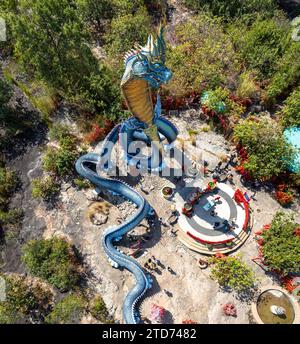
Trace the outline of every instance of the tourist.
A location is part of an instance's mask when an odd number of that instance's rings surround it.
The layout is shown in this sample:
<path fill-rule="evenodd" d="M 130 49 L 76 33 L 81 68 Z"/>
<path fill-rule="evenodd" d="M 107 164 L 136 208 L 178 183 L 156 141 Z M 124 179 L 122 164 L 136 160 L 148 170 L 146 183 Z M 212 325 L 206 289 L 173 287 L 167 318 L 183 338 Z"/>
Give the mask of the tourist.
<path fill-rule="evenodd" d="M 154 257 L 156 256 L 151 256 L 151 258 L 156 264 L 160 264 L 160 261 L 159 260 Z"/>
<path fill-rule="evenodd" d="M 233 174 L 231 173 L 229 173 L 227 179 L 232 185 L 233 183 Z"/>
<path fill-rule="evenodd" d="M 214 217 L 218 214 L 214 211 L 216 210 L 212 210 L 210 213 L 211 216 Z"/>

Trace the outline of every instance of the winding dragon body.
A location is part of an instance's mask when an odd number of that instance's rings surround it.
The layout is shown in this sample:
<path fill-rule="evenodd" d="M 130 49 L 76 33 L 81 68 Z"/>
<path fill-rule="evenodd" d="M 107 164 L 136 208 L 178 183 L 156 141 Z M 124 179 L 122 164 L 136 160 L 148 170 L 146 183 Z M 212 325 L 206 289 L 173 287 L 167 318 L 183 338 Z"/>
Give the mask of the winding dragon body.
<path fill-rule="evenodd" d="M 112 193 L 120 195 L 137 206 L 137 211 L 124 223 L 106 229 L 102 237 L 103 248 L 112 266 L 125 268 L 134 274 L 136 281 L 135 285 L 126 296 L 123 307 L 123 316 L 126 323 L 138 323 L 140 318 L 136 305 L 139 300 L 152 285 L 151 277 L 133 258 L 124 254 L 115 247 L 115 243 L 136 226 L 145 218 L 149 218 L 154 215 L 154 211 L 148 202 L 133 188 L 121 181 L 111 178 L 103 178 L 97 171 L 104 169 L 108 170 L 111 163 L 111 151 L 118 140 L 124 150 L 127 163 L 132 165 L 143 164 L 147 170 L 160 169 L 162 165 L 162 155 L 163 147 L 161 143 L 162 136 L 171 144 L 176 138 L 178 133 L 176 127 L 160 115 L 161 106 L 159 95 L 155 108 L 153 105 L 151 93 L 152 89 L 157 89 L 164 83 L 168 82 L 173 74 L 165 66 L 165 43 L 163 37 L 163 29 L 159 30 L 155 43 L 151 34 L 145 47 L 137 47 L 125 54 L 125 71 L 121 83 L 121 88 L 128 107 L 133 117 L 123 123 L 116 126 L 107 136 L 102 146 L 99 154 L 89 153 L 79 158 L 76 163 L 76 170 L 83 177 L 87 179 L 99 189 L 105 189 Z M 159 149 L 153 149 L 150 157 L 144 160 L 137 157 L 137 154 L 129 152 L 129 144 L 137 140 L 142 141 L 148 144 L 154 143 Z M 90 167 L 96 164 L 96 170 Z"/>

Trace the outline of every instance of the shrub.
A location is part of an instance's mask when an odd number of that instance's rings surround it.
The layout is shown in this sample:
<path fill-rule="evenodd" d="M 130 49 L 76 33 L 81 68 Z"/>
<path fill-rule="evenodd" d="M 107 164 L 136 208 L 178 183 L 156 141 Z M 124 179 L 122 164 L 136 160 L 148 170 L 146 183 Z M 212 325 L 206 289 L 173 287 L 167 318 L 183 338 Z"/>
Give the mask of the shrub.
<path fill-rule="evenodd" d="M 91 303 L 90 310 L 91 315 L 96 319 L 103 323 L 105 323 L 110 322 L 109 315 L 105 304 L 101 296 L 96 296 L 92 301 Z"/>
<path fill-rule="evenodd" d="M 52 147 L 48 147 L 45 154 L 43 158 L 43 166 L 45 171 L 53 173 L 61 177 L 71 175 L 74 171 L 74 166 L 75 162 L 78 157 L 79 153 L 72 147 L 73 143 L 69 138 L 65 138 L 60 142 L 63 146 L 57 149 Z"/>
<path fill-rule="evenodd" d="M 55 174 L 57 173 L 56 160 L 57 149 L 53 147 L 47 147 L 45 151 L 45 155 L 43 157 L 43 167 L 45 171 L 50 172 Z"/>
<path fill-rule="evenodd" d="M 213 0 L 215 1 L 207 0 L 184 0 L 185 5 L 190 8 L 194 10 L 208 10 L 214 15 L 223 17 L 228 20 L 232 19 L 230 18 L 240 17 L 244 15 L 252 16 L 257 13 L 261 13 L 265 14 L 272 13 L 276 8 L 276 1 L 272 0 L 267 0 L 263 1 L 259 0 L 249 0 L 245 1 L 241 0 Z"/>
<path fill-rule="evenodd" d="M 16 324 L 20 317 L 17 313 L 16 311 L 15 311 L 5 303 L 1 302 L 0 303 L 0 324 Z"/>
<path fill-rule="evenodd" d="M 58 141 L 59 145 L 62 150 L 75 151 L 76 151 L 77 148 L 76 143 L 76 139 L 74 136 L 70 135 L 65 135 L 67 136 L 61 136 Z"/>
<path fill-rule="evenodd" d="M 23 213 L 21 209 L 9 209 L 10 198 L 11 198 L 19 183 L 19 179 L 16 173 L 5 167 L 1 165 L 0 170 L 0 224 L 2 231 L 6 233 L 7 238 L 12 237 L 15 233 L 15 231 L 20 224 L 22 217 Z"/>
<path fill-rule="evenodd" d="M 77 159 L 79 154 L 77 150 L 76 139 L 73 135 L 71 135 L 67 128 L 60 125 L 53 128 L 51 133 L 52 137 L 56 137 L 59 144 L 59 148 L 47 147 L 45 154 L 43 158 L 43 166 L 45 171 L 53 173 L 56 175 L 61 177 L 73 174 L 75 161 Z"/>
<path fill-rule="evenodd" d="M 298 84 L 300 77 L 300 46 L 299 42 L 293 42 L 288 49 L 284 54 L 277 62 L 275 66 L 276 71 L 272 77 L 269 84 L 267 88 L 267 96 L 272 100 L 277 97 L 288 92 L 291 87 Z"/>
<path fill-rule="evenodd" d="M 259 18 L 254 22 L 250 28 L 244 26 L 241 28 L 237 27 L 231 35 L 241 55 L 246 62 L 248 67 L 252 70 L 257 70 L 259 79 L 263 80 L 272 76 L 277 70 L 277 62 L 284 54 L 289 44 L 289 36 L 290 25 L 288 20 L 281 15 L 272 18 L 263 20 Z"/>
<path fill-rule="evenodd" d="M 228 103 L 229 92 L 226 88 L 219 87 L 214 90 L 211 90 L 204 93 L 202 97 L 202 103 L 208 110 L 213 111 L 216 113 L 222 113 L 227 111 L 228 110 L 227 105 L 229 105 L 225 103 Z"/>
<path fill-rule="evenodd" d="M 211 277 L 216 280 L 223 287 L 232 289 L 239 293 L 245 293 L 250 291 L 254 287 L 255 279 L 253 271 L 241 260 L 240 255 L 235 257 L 231 257 L 217 258 L 216 257 L 210 258 L 210 262 L 213 264 L 211 272 Z"/>
<path fill-rule="evenodd" d="M 56 304 L 52 312 L 48 315 L 46 319 L 46 323 L 53 324 L 78 324 L 80 321 L 85 309 L 86 301 L 80 296 L 71 294 L 66 297 Z"/>
<path fill-rule="evenodd" d="M 93 123 L 90 132 L 85 135 L 85 139 L 89 144 L 94 143 L 100 140 L 103 140 L 107 134 L 111 131 L 113 127 L 113 122 L 107 118 L 105 119 L 104 120 L 102 116 L 99 121 L 98 120 L 99 124 L 97 123 Z"/>
<path fill-rule="evenodd" d="M 44 317 L 48 310 L 53 298 L 52 292 L 46 287 L 38 281 L 34 281 L 34 282 L 23 276 L 17 275 L 9 275 L 5 274 L 0 276 L 5 279 L 6 293 L 6 300 L 0 303 L 0 320 L 1 318 L 1 312 L 5 322 L 12 322 L 29 315 L 34 318 Z"/>
<path fill-rule="evenodd" d="M 74 182 L 76 186 L 80 189 L 86 189 L 90 187 L 91 187 L 91 183 L 87 180 L 80 178 L 76 178 L 78 179 L 74 179 Z"/>
<path fill-rule="evenodd" d="M 112 19 L 110 26 L 110 28 L 104 37 L 105 39 L 105 47 L 109 54 L 111 58 L 115 59 L 118 58 L 119 66 L 123 59 L 121 58 L 120 54 L 124 53 L 133 47 L 135 42 L 137 42 L 140 44 L 145 44 L 147 40 L 147 36 L 150 28 L 150 19 L 147 13 L 147 11 L 144 7 L 140 7 L 136 12 L 132 13 L 124 12 Z"/>
<path fill-rule="evenodd" d="M 284 101 L 284 105 L 282 109 L 279 114 L 281 123 L 285 127 L 300 127 L 300 87 L 299 87 L 293 91 L 288 98 Z"/>
<path fill-rule="evenodd" d="M 101 128 L 98 124 L 94 123 L 90 132 L 85 135 L 85 141 L 90 144 L 93 143 L 94 143 L 104 138 L 105 134 L 105 132 L 104 128 Z"/>
<path fill-rule="evenodd" d="M 23 215 L 23 211 L 20 209 L 10 209 L 6 211 L 1 211 L 0 209 L 0 222 L 2 226 L 9 229 L 9 228 L 13 227 L 13 228 L 20 223 L 20 219 L 21 220 Z"/>
<path fill-rule="evenodd" d="M 236 92 L 237 96 L 241 98 L 254 98 L 258 95 L 259 87 L 258 88 L 255 72 L 251 71 L 244 71 L 239 77 L 238 86 Z"/>
<path fill-rule="evenodd" d="M 19 180 L 16 173 L 7 168 L 3 167 L 0 167 L 0 208 L 1 208 L 5 207 L 8 203 L 10 198 L 17 187 L 19 182 Z"/>
<path fill-rule="evenodd" d="M 247 153 L 247 157 L 244 161 L 243 165 L 246 171 L 247 171 L 255 178 L 262 180 L 270 179 L 272 177 L 286 171 L 290 161 L 293 161 L 294 157 L 294 149 L 288 144 L 283 135 L 281 127 L 274 120 L 263 117 L 258 119 L 249 118 L 245 120 L 241 120 L 234 128 L 234 140 L 243 146 Z"/>
<path fill-rule="evenodd" d="M 166 86 L 169 91 L 179 96 L 188 94 L 194 91 L 199 93 L 204 89 L 211 88 L 215 88 L 221 85 L 226 85 L 230 88 L 235 88 L 236 78 L 240 70 L 240 62 L 230 38 L 223 30 L 220 20 L 208 16 L 203 13 L 192 18 L 187 22 L 176 26 L 175 37 L 177 45 L 169 49 L 167 62 L 174 74 L 172 82 Z"/>
<path fill-rule="evenodd" d="M 218 115 L 214 118 L 214 122 L 217 126 L 222 125 L 223 130 L 227 131 L 229 127 L 230 121 L 235 122 L 239 120 L 241 116 L 246 110 L 245 106 L 244 106 L 242 101 L 231 95 L 228 89 L 219 87 L 214 90 L 210 90 L 206 92 L 204 92 L 201 98 L 202 104 L 203 105 L 202 110 L 210 115 Z"/>
<path fill-rule="evenodd" d="M 66 136 L 70 136 L 70 131 L 68 127 L 68 126 L 58 123 L 56 123 L 52 125 L 49 131 L 49 136 L 51 140 L 55 140 L 59 141 L 60 140 L 64 137 Z"/>
<path fill-rule="evenodd" d="M 264 230 L 262 234 L 263 242 L 262 250 L 265 262 L 270 268 L 285 274 L 294 273 L 298 273 L 300 270 L 300 237 L 294 232 L 299 226 L 299 224 L 295 223 L 293 215 L 280 211 L 275 214 L 271 223 L 269 230 Z"/>
<path fill-rule="evenodd" d="M 7 105 L 12 96 L 12 88 L 10 84 L 4 80 L 0 78 L 0 109 Z"/>
<path fill-rule="evenodd" d="M 285 191 L 277 190 L 275 194 L 275 197 L 278 202 L 283 206 L 287 206 L 291 204 L 293 202 L 294 198 L 293 193 L 290 191 Z"/>
<path fill-rule="evenodd" d="M 60 190 L 59 184 L 57 182 L 54 178 L 50 176 L 47 176 L 43 178 L 39 178 L 32 180 L 32 196 L 35 198 L 41 198 L 44 200 L 49 200 L 58 194 Z"/>
<path fill-rule="evenodd" d="M 99 73 L 92 73 L 89 77 L 85 78 L 85 82 L 84 87 L 80 88 L 80 90 L 74 98 L 75 103 L 81 107 L 84 112 L 103 113 L 107 116 L 117 117 L 123 112 L 120 108 L 121 98 L 119 84 L 119 75 L 117 81 L 116 78 L 117 71 L 114 70 L 113 72 L 106 67 L 102 66 L 100 69 Z"/>
<path fill-rule="evenodd" d="M 78 152 L 62 148 L 58 150 L 55 161 L 56 162 L 56 166 L 57 174 L 61 176 L 71 175 L 74 170 L 75 161 L 77 160 L 78 156 Z"/>
<path fill-rule="evenodd" d="M 75 288 L 75 287 L 79 280 L 78 268 L 78 262 L 73 247 L 63 239 L 55 238 L 44 240 L 45 239 L 33 240 L 24 245 L 22 259 L 31 273 L 36 276 L 44 279 L 54 286 L 63 291 Z"/>

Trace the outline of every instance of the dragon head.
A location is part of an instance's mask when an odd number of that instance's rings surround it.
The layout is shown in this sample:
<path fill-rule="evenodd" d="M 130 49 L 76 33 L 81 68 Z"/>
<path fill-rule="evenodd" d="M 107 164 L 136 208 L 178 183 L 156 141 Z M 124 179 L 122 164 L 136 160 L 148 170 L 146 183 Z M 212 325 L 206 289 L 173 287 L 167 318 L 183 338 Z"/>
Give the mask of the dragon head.
<path fill-rule="evenodd" d="M 162 84 L 166 83 L 170 80 L 172 76 L 172 72 L 165 66 L 165 58 L 166 46 L 163 35 L 163 27 L 161 27 L 155 41 L 154 40 L 152 35 L 149 35 L 147 44 L 145 47 L 137 46 L 133 49 L 126 53 L 124 60 L 126 68 L 122 80 L 121 85 L 125 84 L 129 79 L 143 79 L 147 81 L 151 87 L 155 88 L 159 88 Z"/>

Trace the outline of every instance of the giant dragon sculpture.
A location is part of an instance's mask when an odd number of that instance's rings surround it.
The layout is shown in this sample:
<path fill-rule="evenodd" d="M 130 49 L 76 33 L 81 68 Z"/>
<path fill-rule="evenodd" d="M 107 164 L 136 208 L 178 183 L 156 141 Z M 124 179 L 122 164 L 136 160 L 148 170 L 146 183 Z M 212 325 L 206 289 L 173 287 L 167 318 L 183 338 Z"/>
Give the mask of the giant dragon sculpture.
<path fill-rule="evenodd" d="M 166 47 L 163 35 L 163 28 L 160 29 L 155 40 L 151 34 L 145 47 L 137 46 L 126 54 L 124 59 L 125 65 L 125 71 L 121 83 L 121 88 L 128 107 L 133 116 L 121 124 L 116 125 L 103 142 L 100 153 L 89 153 L 79 158 L 76 163 L 76 170 L 83 177 L 87 179 L 99 189 L 105 189 L 112 193 L 120 195 L 137 206 L 137 211 L 124 223 L 106 229 L 103 234 L 102 241 L 103 248 L 112 266 L 117 268 L 122 267 L 134 274 L 136 281 L 135 285 L 125 298 L 123 308 L 124 321 L 130 324 L 140 322 L 140 316 L 136 304 L 152 284 L 151 276 L 132 258 L 124 254 L 115 247 L 115 243 L 135 227 L 144 219 L 153 217 L 154 211 L 148 202 L 133 188 L 121 181 L 113 178 L 105 178 L 100 175 L 102 170 L 109 171 L 112 163 L 111 154 L 113 147 L 118 140 L 125 153 L 126 164 L 132 165 L 149 170 L 161 170 L 163 165 L 163 156 L 164 146 L 161 140 L 166 139 L 169 145 L 176 140 L 178 132 L 174 125 L 161 116 L 161 108 L 159 94 L 154 108 L 151 92 L 158 89 L 163 83 L 167 83 L 172 78 L 172 73 L 165 65 L 165 57 Z M 138 148 L 134 153 L 129 149 L 131 142 L 141 141 L 152 148 L 151 157 L 140 158 Z"/>

